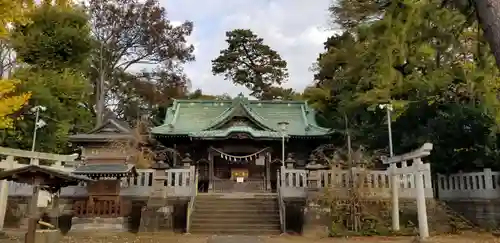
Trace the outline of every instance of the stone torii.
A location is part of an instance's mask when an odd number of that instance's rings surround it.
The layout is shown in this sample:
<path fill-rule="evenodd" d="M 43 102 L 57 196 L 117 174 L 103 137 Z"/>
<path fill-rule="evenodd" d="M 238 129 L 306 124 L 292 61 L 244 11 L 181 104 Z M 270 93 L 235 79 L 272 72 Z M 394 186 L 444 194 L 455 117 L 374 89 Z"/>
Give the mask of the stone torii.
<path fill-rule="evenodd" d="M 406 154 L 395 156 L 387 158 L 387 157 L 382 158 L 382 163 L 390 165 L 391 182 L 392 192 L 392 224 L 394 232 L 399 230 L 399 182 L 400 184 L 399 176 L 402 174 L 412 174 L 415 179 L 416 195 L 419 235 L 422 240 L 430 236 L 428 226 L 426 206 L 424 186 L 423 173 L 425 171 L 430 171 L 430 165 L 422 163 L 422 158 L 430 155 L 433 148 L 433 143 L 425 143 L 422 147 Z M 396 163 L 405 163 L 410 160 L 414 161 L 411 166 L 398 168 Z"/>

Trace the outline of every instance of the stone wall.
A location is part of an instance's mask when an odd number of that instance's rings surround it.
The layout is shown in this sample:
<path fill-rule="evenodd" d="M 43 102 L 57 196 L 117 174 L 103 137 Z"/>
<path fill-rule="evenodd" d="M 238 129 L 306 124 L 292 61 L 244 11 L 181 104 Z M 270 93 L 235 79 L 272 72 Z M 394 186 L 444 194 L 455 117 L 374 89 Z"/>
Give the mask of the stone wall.
<path fill-rule="evenodd" d="M 446 204 L 451 208 L 462 215 L 469 220 L 482 228 L 489 229 L 494 229 L 500 226 L 500 199 L 492 200 L 478 199 L 476 200 L 466 200 L 446 201 Z"/>
<path fill-rule="evenodd" d="M 141 197 L 124 197 L 125 200 L 130 200 L 132 205 L 131 213 L 126 217 L 115 220 L 94 218 L 90 219 L 76 218 L 72 216 L 72 208 L 74 200 L 81 200 L 81 198 L 62 198 L 59 200 L 60 216 L 58 221 L 60 229 L 65 233 L 71 230 L 87 230 L 91 229 L 96 230 L 104 227 L 94 228 L 100 225 L 103 226 L 107 225 L 111 228 L 121 231 L 126 230 L 133 232 L 139 231 L 140 223 L 142 217 L 149 217 L 142 213 L 147 202 L 147 198 Z M 22 228 L 27 227 L 28 207 L 31 197 L 14 197 L 10 196 L 8 200 L 5 221 L 5 228 Z M 179 232 L 185 231 L 187 207 L 187 200 L 169 200 L 168 204 L 172 210 L 171 215 L 171 230 Z M 45 213 L 49 213 L 48 209 L 44 208 L 39 208 L 40 217 Z M 47 218 L 43 221 L 51 220 Z"/>
<path fill-rule="evenodd" d="M 288 203 L 287 208 L 287 229 L 294 232 L 306 235 L 325 236 L 329 235 L 332 224 L 332 213 L 330 208 L 321 205 L 316 202 L 309 200 L 306 205 L 305 201 L 301 203 L 298 202 Z M 461 229 L 469 229 L 473 226 L 460 218 L 456 218 L 446 207 L 431 198 L 427 203 L 427 207 L 429 230 L 436 233 L 443 233 L 454 232 Z M 400 223 L 402 231 L 413 233 L 418 225 L 417 207 L 415 200 L 400 200 Z M 390 212 L 390 202 L 378 202 L 367 203 L 365 210 L 371 211 L 375 214 L 385 211 L 388 213 L 378 215 L 386 215 L 381 218 L 385 230 L 389 231 L 392 223 Z M 387 205 L 378 207 L 373 205 L 383 205 Z M 298 218 L 302 226 L 298 225 Z M 500 214 L 500 206 L 497 209 Z M 303 213 L 300 216 L 299 212 Z M 288 215 L 290 213 L 293 215 Z"/>

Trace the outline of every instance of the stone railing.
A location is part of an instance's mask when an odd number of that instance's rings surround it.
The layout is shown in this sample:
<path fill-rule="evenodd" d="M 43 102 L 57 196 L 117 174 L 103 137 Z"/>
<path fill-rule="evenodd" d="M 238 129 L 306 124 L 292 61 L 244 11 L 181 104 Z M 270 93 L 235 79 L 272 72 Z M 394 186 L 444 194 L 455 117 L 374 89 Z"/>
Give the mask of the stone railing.
<path fill-rule="evenodd" d="M 366 170 L 353 167 L 353 171 L 347 170 L 324 170 L 316 171 L 317 175 L 316 178 L 312 178 L 311 173 L 305 170 L 297 169 L 284 169 L 281 174 L 281 186 L 285 197 L 296 197 L 305 196 L 306 190 L 319 190 L 329 188 L 346 188 L 349 182 L 349 178 L 351 174 L 356 178 L 362 178 L 363 182 L 363 186 L 369 194 L 375 197 L 390 198 L 390 191 L 391 187 L 390 178 L 390 172 L 387 170 Z M 404 198 L 414 198 L 416 194 L 416 190 L 414 176 L 409 173 L 399 175 L 400 179 L 399 190 L 399 197 Z M 424 184 L 425 196 L 432 199 L 433 193 L 430 172 L 424 172 Z"/>
<path fill-rule="evenodd" d="M 309 171 L 301 169 L 288 169 L 284 168 L 281 172 L 279 185 L 284 197 L 304 197 L 308 190 L 337 187 L 340 188 L 347 186 L 349 176 L 351 172 L 348 170 L 325 170 L 317 171 L 320 176 L 319 181 L 314 181 L 309 175 Z M 191 168 L 168 169 L 165 185 L 168 189 L 169 195 L 182 196 L 189 196 L 193 187 L 195 170 L 193 165 Z M 364 184 L 374 196 L 390 198 L 390 192 L 391 184 L 389 180 L 390 175 L 388 171 L 355 169 L 354 175 L 363 175 Z M 138 169 L 139 176 L 135 178 L 126 178 L 122 180 L 121 187 L 121 195 L 128 196 L 148 196 L 152 188 L 153 176 L 153 169 Z M 412 198 L 416 195 L 414 179 L 412 174 L 400 174 L 399 195 L 402 198 Z M 31 186 L 12 182 L 9 182 L 9 196 L 26 196 L 31 195 Z M 85 185 L 64 188 L 61 192 L 61 197 L 71 197 L 84 196 L 87 194 Z M 424 172 L 424 181 L 425 195 L 429 198 L 433 197 L 430 173 Z M 492 178 L 496 175 L 496 180 L 500 179 L 500 173 L 496 172 L 492 172 Z M 440 195 L 445 195 L 446 191 L 440 188 Z M 496 189 L 492 185 L 490 191 L 494 191 Z"/>
<path fill-rule="evenodd" d="M 192 190 L 192 186 L 194 179 L 195 170 L 193 165 L 191 168 L 167 169 L 167 181 L 165 182 L 169 195 L 178 196 L 189 196 Z M 138 176 L 134 178 L 123 178 L 121 184 L 121 195 L 126 196 L 141 196 L 148 197 L 152 189 L 153 173 L 154 170 L 150 169 L 138 169 Z M 11 182 L 9 182 L 9 196 L 28 196 L 32 194 L 32 189 L 30 185 Z M 61 190 L 61 197 L 73 197 L 86 196 L 87 194 L 86 186 L 82 184 L 83 185 L 66 187 Z M 65 169 L 70 171 L 73 169 L 67 168 Z"/>
<path fill-rule="evenodd" d="M 481 199 L 496 199 L 500 198 L 500 172 L 495 172 L 487 168 L 481 172 L 459 173 L 448 175 L 444 175 L 438 174 L 436 183 L 438 195 L 439 198 L 445 200 Z"/>

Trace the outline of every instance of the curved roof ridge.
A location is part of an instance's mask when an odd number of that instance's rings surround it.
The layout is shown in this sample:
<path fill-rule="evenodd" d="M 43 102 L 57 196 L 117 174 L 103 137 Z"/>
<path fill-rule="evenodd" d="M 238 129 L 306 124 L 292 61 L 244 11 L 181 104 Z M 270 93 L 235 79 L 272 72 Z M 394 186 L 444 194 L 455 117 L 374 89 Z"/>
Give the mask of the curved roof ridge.
<path fill-rule="evenodd" d="M 201 130 L 205 130 L 217 125 L 218 123 L 222 122 L 222 120 L 229 115 L 225 113 L 230 113 L 231 110 L 232 112 L 233 107 L 231 106 L 227 108 L 221 113 L 221 114 L 214 118 L 214 120 L 204 129 Z"/>
<path fill-rule="evenodd" d="M 249 114 L 249 118 L 253 120 L 260 126 L 264 128 L 266 128 L 270 130 L 275 131 L 275 129 L 269 126 L 265 123 L 265 119 L 252 109 L 245 104 L 245 103 L 240 101 L 236 101 L 232 106 L 228 108 L 211 122 L 206 128 L 202 129 L 203 130 L 207 130 L 212 129 L 217 126 L 226 121 L 231 115 L 235 110 L 238 107 L 242 107 L 245 111 L 245 112 Z"/>
<path fill-rule="evenodd" d="M 175 102 L 174 105 L 175 109 L 174 118 L 173 116 L 171 123 L 169 124 L 173 124 L 171 125 L 175 124 L 176 121 L 179 115 L 180 106 L 178 102 L 177 101 L 173 101 Z"/>

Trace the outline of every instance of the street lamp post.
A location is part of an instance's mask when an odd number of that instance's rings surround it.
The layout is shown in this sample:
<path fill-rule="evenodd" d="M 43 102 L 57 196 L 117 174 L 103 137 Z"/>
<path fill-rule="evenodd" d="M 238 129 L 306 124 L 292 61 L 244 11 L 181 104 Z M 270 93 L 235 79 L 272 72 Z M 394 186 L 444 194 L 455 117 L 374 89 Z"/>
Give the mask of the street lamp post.
<path fill-rule="evenodd" d="M 382 109 L 385 109 L 387 113 L 386 117 L 387 119 L 388 132 L 389 142 L 389 149 L 390 157 L 394 157 L 393 150 L 392 134 L 392 130 L 391 121 L 392 121 L 391 117 L 391 113 L 393 110 L 393 106 L 390 104 L 381 104 L 378 106 Z"/>
<path fill-rule="evenodd" d="M 285 138 L 287 130 L 289 123 L 284 121 L 282 122 L 280 122 L 277 124 L 281 132 L 282 138 L 282 166 L 284 166 L 285 158 Z"/>
<path fill-rule="evenodd" d="M 392 174 L 391 178 L 392 198 L 392 208 L 393 214 L 392 223 L 392 227 L 394 231 L 400 231 L 399 220 L 399 187 L 400 179 L 398 174 L 395 173 L 397 168 L 396 163 L 390 164 L 390 169 Z M 389 136 L 389 149 L 390 157 L 394 156 L 393 150 L 392 133 L 392 129 L 391 124 L 392 120 L 391 117 L 391 113 L 393 110 L 393 106 L 390 104 L 380 104 L 379 107 L 386 110 L 387 114 L 388 138 Z"/>
<path fill-rule="evenodd" d="M 35 117 L 35 124 L 33 134 L 33 138 L 31 151 L 35 151 L 37 134 L 37 130 L 40 128 L 44 127 L 46 124 L 43 120 L 39 118 L 40 114 L 40 111 L 46 111 L 47 108 L 43 106 L 35 106 L 30 110 L 36 114 Z"/>

